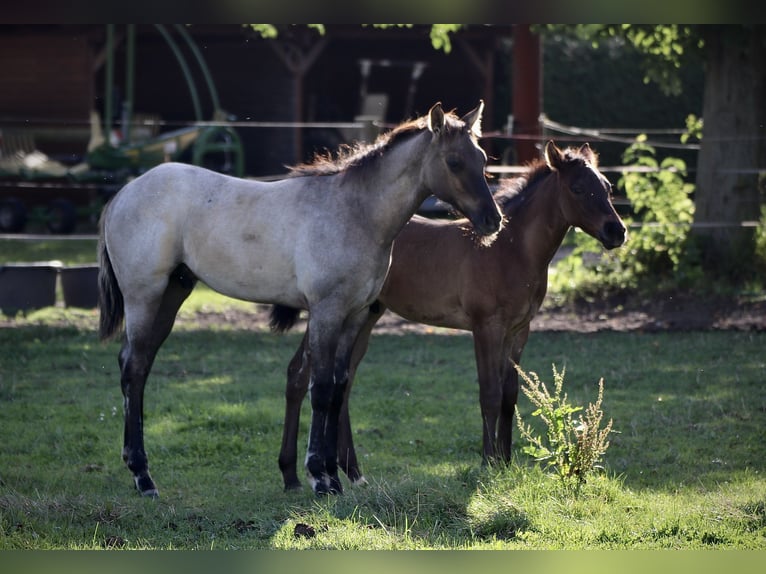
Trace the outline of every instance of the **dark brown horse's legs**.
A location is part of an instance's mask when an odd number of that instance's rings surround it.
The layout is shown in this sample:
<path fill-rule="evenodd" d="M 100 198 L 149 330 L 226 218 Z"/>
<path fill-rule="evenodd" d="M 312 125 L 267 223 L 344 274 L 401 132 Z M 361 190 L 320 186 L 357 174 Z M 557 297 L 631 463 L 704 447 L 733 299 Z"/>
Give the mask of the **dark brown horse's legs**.
<path fill-rule="evenodd" d="M 512 436 L 515 410 L 518 399 L 519 385 L 519 376 L 516 367 L 520 362 L 523 351 L 527 342 L 530 330 L 530 324 L 528 323 L 512 338 L 511 349 L 511 361 L 505 363 L 502 378 L 502 399 L 497 438 L 497 451 L 503 461 L 511 461 Z"/>
<path fill-rule="evenodd" d="M 482 454 L 484 461 L 493 461 L 498 458 L 496 437 L 502 392 L 500 380 L 502 370 L 502 352 L 498 347 L 502 345 L 502 339 L 504 335 L 500 328 L 487 325 L 478 325 L 474 327 L 473 338 L 479 386 L 479 399 L 482 418 Z"/>
<path fill-rule="evenodd" d="M 500 460 L 506 462 L 510 461 L 512 444 L 513 420 L 518 393 L 518 375 L 513 367 L 509 367 L 512 372 L 507 373 L 503 383 L 503 393 L 497 435 L 497 454 Z"/>
<path fill-rule="evenodd" d="M 308 348 L 307 335 L 304 335 L 302 342 L 289 364 L 287 371 L 287 382 L 285 392 L 286 404 L 282 443 L 278 460 L 283 479 L 285 490 L 294 490 L 302 487 L 297 475 L 297 443 L 299 427 L 301 405 L 308 390 L 310 370 L 308 360 Z"/>

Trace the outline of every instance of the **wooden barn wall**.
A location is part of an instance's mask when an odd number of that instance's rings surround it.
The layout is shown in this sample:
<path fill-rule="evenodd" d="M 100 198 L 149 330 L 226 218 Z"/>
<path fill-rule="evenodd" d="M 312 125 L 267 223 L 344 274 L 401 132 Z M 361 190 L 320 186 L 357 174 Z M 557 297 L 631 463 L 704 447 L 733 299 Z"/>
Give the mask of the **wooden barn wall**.
<path fill-rule="evenodd" d="M 359 111 L 361 78 L 359 59 L 426 60 L 429 65 L 417 83 L 412 110 L 404 110 L 411 68 L 374 68 L 369 79 L 369 92 L 385 92 L 390 96 L 386 122 L 396 123 L 412 115 L 425 113 L 434 102 L 441 101 L 446 109 L 455 108 L 461 115 L 476 105 L 479 98 L 489 99 L 485 78 L 477 71 L 466 51 L 456 42 L 450 54 L 434 50 L 425 36 L 393 31 L 370 33 L 355 27 L 328 27 L 325 47 L 303 78 L 302 118 L 295 118 L 294 76 L 266 40 L 244 27 L 232 25 L 195 25 L 188 28 L 203 54 L 216 86 L 222 109 L 241 122 L 308 121 L 352 121 Z M 105 73 L 103 59 L 105 25 L 61 26 L 0 26 L 0 117 L 34 121 L 51 120 L 71 131 L 73 142 L 69 153 L 84 152 L 87 144 L 89 111 L 94 108 L 103 113 Z M 197 119 L 184 75 L 171 49 L 153 25 L 138 25 L 136 44 L 134 112 L 154 115 L 163 121 L 162 131 L 178 128 Z M 284 128 L 237 127 L 246 151 L 245 174 L 258 176 L 284 173 L 285 165 L 308 159 L 313 152 L 325 147 L 333 149 L 344 139 L 336 129 L 303 129 L 303 157 L 295 158 L 297 131 Z M 116 25 L 114 120 L 119 119 L 125 88 L 125 25 Z M 213 107 L 204 78 L 190 53 L 184 48 L 199 94 L 203 120 L 212 119 Z M 481 56 L 491 52 L 491 39 L 477 47 Z M 491 121 L 485 113 L 485 128 L 491 128 Z M 176 36 L 182 49 L 185 44 Z"/>
<path fill-rule="evenodd" d="M 44 119 L 67 120 L 87 120 L 93 101 L 92 83 L 93 79 L 91 53 L 87 40 L 83 36 L 33 35 L 5 35 L 0 32 L 0 116 L 20 119 L 39 120 Z"/>
<path fill-rule="evenodd" d="M 94 104 L 92 51 L 87 38 L 80 34 L 38 33 L 7 33 L 0 28 L 0 125 L 6 129 L 23 129 L 33 134 L 37 148 L 56 156 L 64 156 L 84 150 L 88 140 L 89 130 L 88 126 L 89 114 Z"/>

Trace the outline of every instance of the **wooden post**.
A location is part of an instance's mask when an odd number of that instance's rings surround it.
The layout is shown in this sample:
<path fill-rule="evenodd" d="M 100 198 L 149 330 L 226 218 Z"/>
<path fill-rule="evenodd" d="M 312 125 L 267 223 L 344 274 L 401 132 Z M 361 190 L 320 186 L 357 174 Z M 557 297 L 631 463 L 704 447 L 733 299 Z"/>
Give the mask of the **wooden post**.
<path fill-rule="evenodd" d="M 524 137 L 515 142 L 516 162 L 521 165 L 540 158 L 542 132 L 540 121 L 542 102 L 542 53 L 539 35 L 532 33 L 529 25 L 517 24 L 513 26 L 512 106 L 514 119 L 513 133 Z"/>

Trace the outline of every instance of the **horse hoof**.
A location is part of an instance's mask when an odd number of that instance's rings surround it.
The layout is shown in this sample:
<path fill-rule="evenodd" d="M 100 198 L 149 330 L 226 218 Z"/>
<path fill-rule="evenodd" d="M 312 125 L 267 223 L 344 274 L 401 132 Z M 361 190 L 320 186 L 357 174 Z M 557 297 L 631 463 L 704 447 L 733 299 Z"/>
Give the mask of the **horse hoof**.
<path fill-rule="evenodd" d="M 341 483 L 337 478 L 328 479 L 326 476 L 321 480 L 311 479 L 313 492 L 318 496 L 333 495 L 343 494 L 343 489 Z"/>
<path fill-rule="evenodd" d="M 284 490 L 286 492 L 293 492 L 298 491 L 302 489 L 302 485 L 299 481 L 295 481 L 297 482 L 285 483 Z"/>
<path fill-rule="evenodd" d="M 155 498 L 159 498 L 159 492 L 151 477 L 148 475 L 138 476 L 134 477 L 135 487 L 142 497 Z"/>
<path fill-rule="evenodd" d="M 332 494 L 329 488 L 323 481 L 318 481 L 313 487 L 314 492 L 316 496 L 326 496 Z"/>
<path fill-rule="evenodd" d="M 336 476 L 330 478 L 330 484 L 329 486 L 330 494 L 343 494 L 343 488 L 339 478 Z"/>
<path fill-rule="evenodd" d="M 352 486 L 355 487 L 367 487 L 369 484 L 367 480 L 364 476 L 359 476 L 359 477 L 352 481 Z"/>

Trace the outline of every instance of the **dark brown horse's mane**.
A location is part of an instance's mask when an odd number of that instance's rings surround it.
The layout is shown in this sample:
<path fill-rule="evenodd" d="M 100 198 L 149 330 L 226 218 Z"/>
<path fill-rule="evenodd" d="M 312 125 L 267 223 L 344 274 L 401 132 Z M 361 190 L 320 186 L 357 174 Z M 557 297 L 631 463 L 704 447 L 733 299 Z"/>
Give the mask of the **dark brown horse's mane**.
<path fill-rule="evenodd" d="M 311 162 L 290 166 L 288 176 L 292 177 L 322 175 L 334 175 L 355 168 L 360 168 L 368 165 L 398 143 L 427 129 L 428 116 L 424 116 L 404 122 L 391 130 L 382 134 L 372 143 L 357 142 L 351 145 L 342 145 L 335 155 L 328 151 L 316 154 Z M 447 112 L 445 116 L 445 128 L 447 132 L 466 129 L 465 124 L 452 112 Z"/>
<path fill-rule="evenodd" d="M 501 180 L 500 185 L 494 196 L 499 206 L 504 211 L 521 201 L 522 192 L 526 190 L 533 190 L 537 184 L 553 171 L 548 165 L 544 159 L 538 159 L 528 164 L 526 173 L 516 178 L 508 178 Z M 576 164 L 584 166 L 588 163 L 588 158 L 580 152 L 578 148 L 571 148 L 562 149 L 562 159 L 569 168 Z"/>

